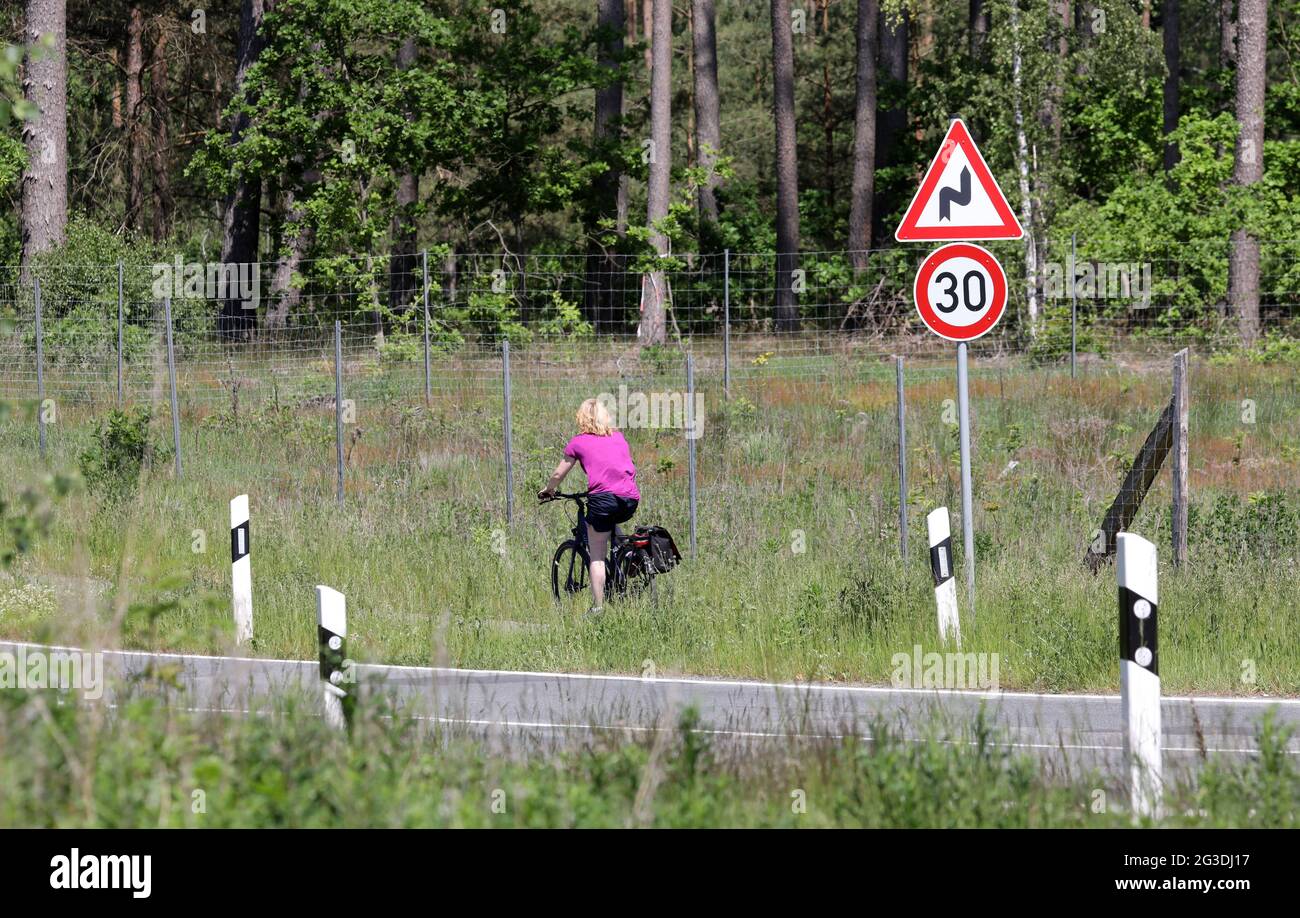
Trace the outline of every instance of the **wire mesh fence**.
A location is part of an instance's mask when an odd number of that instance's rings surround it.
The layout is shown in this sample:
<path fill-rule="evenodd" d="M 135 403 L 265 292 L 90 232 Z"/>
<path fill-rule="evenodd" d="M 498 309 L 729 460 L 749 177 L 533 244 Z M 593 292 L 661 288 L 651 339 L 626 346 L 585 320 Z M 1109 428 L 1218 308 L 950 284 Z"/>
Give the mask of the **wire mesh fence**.
<path fill-rule="evenodd" d="M 893 248 L 867 252 L 861 269 L 847 252 L 801 252 L 791 276 L 794 316 L 778 309 L 776 257 L 771 253 L 683 254 L 662 262 L 668 308 L 664 344 L 645 348 L 637 336 L 646 284 L 645 265 L 628 256 L 599 254 L 418 253 L 399 256 L 344 256 L 299 263 L 286 283 L 284 264 L 215 266 L 177 261 L 147 265 L 36 264 L 24 275 L 16 268 L 0 268 L 0 399 L 35 404 L 39 395 L 64 416 L 97 418 L 111 405 L 151 404 L 156 417 L 169 416 L 173 370 L 182 450 L 203 448 L 236 430 L 246 464 L 298 486 L 334 488 L 337 415 L 346 411 L 344 466 L 405 471 L 454 465 L 458 457 L 501 456 L 504 395 L 502 343 L 509 340 L 514 393 L 534 422 L 514 432 L 516 454 L 543 456 L 568 426 L 576 403 L 598 393 L 685 392 L 686 353 L 693 359 L 696 387 L 712 405 L 762 384 L 785 400 L 844 401 L 845 388 L 869 380 L 892 392 L 892 353 L 907 356 L 909 385 L 949 376 L 951 345 L 924 331 L 913 306 L 911 285 L 921 250 Z M 1011 293 L 1004 322 L 971 346 L 976 385 L 1002 358 L 1023 356 L 1038 362 L 1094 361 L 1118 353 L 1169 354 L 1188 343 L 1217 347 L 1238 341 L 1238 318 L 1227 304 L 1227 241 L 1117 248 L 1068 240 L 1038 241 L 1030 268 L 1021 242 L 989 244 L 1008 270 Z M 1260 326 L 1264 333 L 1292 329 L 1300 315 L 1300 242 L 1261 243 Z M 50 447 L 74 457 L 85 428 L 65 423 Z M 249 421 L 263 415 L 280 419 L 261 442 Z M 167 366 L 165 302 L 170 303 L 174 366 Z M 37 287 L 42 318 L 37 362 Z M 335 399 L 336 370 L 344 392 L 342 405 Z M 335 358 L 334 322 L 339 321 L 339 360 Z"/>

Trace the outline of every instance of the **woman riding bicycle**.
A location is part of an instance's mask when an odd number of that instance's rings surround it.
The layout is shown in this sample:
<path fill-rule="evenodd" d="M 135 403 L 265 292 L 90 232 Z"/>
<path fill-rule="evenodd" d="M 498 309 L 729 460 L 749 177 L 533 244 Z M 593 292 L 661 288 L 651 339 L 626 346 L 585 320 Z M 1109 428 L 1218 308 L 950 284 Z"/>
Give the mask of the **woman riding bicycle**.
<path fill-rule="evenodd" d="M 578 433 L 566 445 L 563 459 L 556 467 L 545 488 L 538 492 L 538 500 L 550 500 L 575 463 L 580 463 L 588 479 L 587 524 L 590 581 L 593 598 L 591 613 L 598 614 L 602 611 L 606 578 L 605 561 L 613 527 L 631 519 L 637 508 L 640 496 L 635 480 L 636 471 L 627 442 L 621 433 L 613 427 L 609 411 L 599 399 L 590 398 L 582 403 L 576 414 Z"/>

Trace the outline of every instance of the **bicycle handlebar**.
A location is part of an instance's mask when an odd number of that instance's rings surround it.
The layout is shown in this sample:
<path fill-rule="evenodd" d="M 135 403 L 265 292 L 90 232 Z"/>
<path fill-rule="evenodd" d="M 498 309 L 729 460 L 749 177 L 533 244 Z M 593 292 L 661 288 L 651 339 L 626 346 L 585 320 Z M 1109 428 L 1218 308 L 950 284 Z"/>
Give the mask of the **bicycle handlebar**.
<path fill-rule="evenodd" d="M 549 502 L 560 499 L 568 499 L 577 500 L 589 497 L 592 492 L 589 491 L 580 493 L 569 493 L 555 492 L 551 497 L 538 500 L 542 503 Z"/>

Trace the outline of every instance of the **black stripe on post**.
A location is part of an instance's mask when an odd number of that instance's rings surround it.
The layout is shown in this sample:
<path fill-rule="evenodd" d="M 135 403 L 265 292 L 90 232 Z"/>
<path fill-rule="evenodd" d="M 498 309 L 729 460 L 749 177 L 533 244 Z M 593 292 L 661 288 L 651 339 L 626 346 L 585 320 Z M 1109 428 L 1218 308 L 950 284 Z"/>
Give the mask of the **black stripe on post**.
<path fill-rule="evenodd" d="M 1131 661 L 1154 675 L 1158 675 L 1157 620 L 1158 605 L 1126 587 L 1120 586 L 1119 590 L 1120 604 L 1120 647 L 1121 659 Z"/>
<path fill-rule="evenodd" d="M 318 626 L 318 632 L 321 678 L 336 690 L 336 694 L 341 696 L 347 693 L 343 685 L 345 674 L 346 645 L 343 637 L 322 626 Z"/>
<path fill-rule="evenodd" d="M 246 520 L 240 525 L 231 529 L 231 558 L 233 564 L 249 554 L 250 544 L 250 522 Z"/>
<path fill-rule="evenodd" d="M 952 557 L 952 540 L 951 535 L 930 548 L 930 561 L 933 580 L 936 587 L 953 578 Z"/>

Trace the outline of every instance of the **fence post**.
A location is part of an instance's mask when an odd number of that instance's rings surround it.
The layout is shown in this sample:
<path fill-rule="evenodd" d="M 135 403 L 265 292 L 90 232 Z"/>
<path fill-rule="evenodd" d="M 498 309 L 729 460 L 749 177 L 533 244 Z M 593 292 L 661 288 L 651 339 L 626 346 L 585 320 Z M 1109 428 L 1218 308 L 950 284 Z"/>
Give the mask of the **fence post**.
<path fill-rule="evenodd" d="M 1157 549 L 1152 543 L 1132 533 L 1122 532 L 1117 535 L 1117 572 L 1120 619 L 1121 687 L 1124 747 L 1129 766 L 1133 816 L 1159 816 L 1162 774 L 1160 683 L 1158 671 L 1157 618 Z"/>
<path fill-rule="evenodd" d="M 513 517 L 513 475 L 512 452 L 511 403 L 510 351 L 508 338 L 502 340 L 503 380 L 503 415 L 505 466 L 506 522 L 511 524 Z"/>
<path fill-rule="evenodd" d="M 345 641 L 347 636 L 346 601 L 343 594 L 327 586 L 319 584 L 316 588 L 318 615 L 319 662 L 326 723 L 334 729 L 341 730 L 350 726 L 354 700 L 345 687 L 349 681 Z"/>
<path fill-rule="evenodd" d="M 1072 233 L 1070 267 L 1071 317 L 1071 350 L 1070 354 L 1072 379 L 1076 377 L 1077 345 L 1077 233 Z"/>
<path fill-rule="evenodd" d="M 1182 567 L 1186 561 L 1188 530 L 1188 507 L 1189 493 L 1188 470 L 1188 423 L 1189 411 L 1188 362 L 1189 351 L 1185 348 L 1174 355 L 1173 368 L 1173 419 L 1171 452 L 1172 458 L 1172 560 L 1175 567 Z"/>
<path fill-rule="evenodd" d="M 428 256 L 427 248 L 422 253 L 423 295 L 423 346 L 425 397 L 426 407 L 431 401 L 430 334 Z"/>
<path fill-rule="evenodd" d="M 908 557 L 908 494 L 905 411 L 904 366 L 903 356 L 895 356 L 897 405 L 898 443 L 899 497 L 900 552 L 903 559 Z"/>
<path fill-rule="evenodd" d="M 252 641 L 253 634 L 253 616 L 251 582 L 251 555 L 249 503 L 248 494 L 238 496 L 230 501 L 232 580 L 232 600 L 236 645 L 245 645 Z"/>
<path fill-rule="evenodd" d="M 119 259 L 117 265 L 117 303 L 118 307 L 117 326 L 117 403 L 119 408 L 123 406 L 124 394 L 124 289 L 123 279 L 124 271 L 123 262 Z"/>
<path fill-rule="evenodd" d="M 169 373 L 170 395 L 174 447 L 175 455 L 175 470 L 178 479 L 182 477 L 182 460 L 179 409 L 176 376 L 171 305 L 171 296 L 166 296 L 164 302 L 167 355 Z"/>
<path fill-rule="evenodd" d="M 44 406 L 45 396 L 43 374 L 43 338 L 41 293 L 39 279 L 34 279 L 34 288 L 36 369 L 38 434 L 39 454 L 43 460 L 46 454 L 47 437 L 45 423 L 45 411 Z"/>
<path fill-rule="evenodd" d="M 341 339 L 341 322 L 336 320 L 334 326 L 335 364 L 336 449 L 337 483 L 337 503 L 341 508 L 344 503 L 344 448 L 342 402 L 342 362 Z"/>
<path fill-rule="evenodd" d="M 730 284 L 729 268 L 730 262 L 730 249 L 724 249 L 724 350 L 724 397 L 729 401 L 730 379 L 730 327 L 729 318 Z"/>
<path fill-rule="evenodd" d="M 694 364 L 692 354 L 687 354 L 686 359 L 687 392 L 686 403 L 686 432 L 688 447 L 689 503 L 689 533 L 690 549 L 692 560 L 696 559 L 697 533 L 696 450 L 695 444 L 697 436 L 697 420 L 695 416 Z"/>

